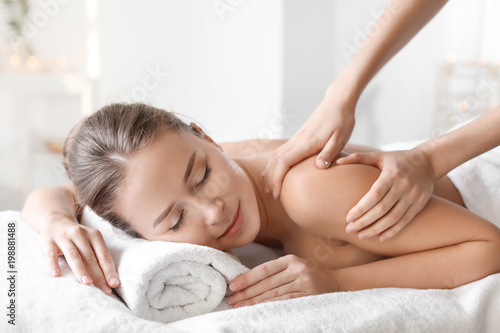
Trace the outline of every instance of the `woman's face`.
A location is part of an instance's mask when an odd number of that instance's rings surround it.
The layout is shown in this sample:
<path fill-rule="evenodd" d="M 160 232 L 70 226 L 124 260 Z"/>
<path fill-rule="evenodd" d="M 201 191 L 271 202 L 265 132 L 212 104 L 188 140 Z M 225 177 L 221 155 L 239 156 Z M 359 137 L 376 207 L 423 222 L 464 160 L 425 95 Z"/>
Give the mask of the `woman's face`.
<path fill-rule="evenodd" d="M 195 244 L 209 246 L 223 251 L 248 244 L 254 240 L 260 228 L 260 220 L 256 196 L 252 184 L 244 171 L 233 161 L 226 156 L 222 151 L 208 136 L 198 137 L 186 131 L 169 131 L 159 137 L 143 151 L 133 155 L 127 170 L 127 175 L 116 206 L 117 213 L 128 221 L 133 229 L 149 240 L 160 240 Z"/>

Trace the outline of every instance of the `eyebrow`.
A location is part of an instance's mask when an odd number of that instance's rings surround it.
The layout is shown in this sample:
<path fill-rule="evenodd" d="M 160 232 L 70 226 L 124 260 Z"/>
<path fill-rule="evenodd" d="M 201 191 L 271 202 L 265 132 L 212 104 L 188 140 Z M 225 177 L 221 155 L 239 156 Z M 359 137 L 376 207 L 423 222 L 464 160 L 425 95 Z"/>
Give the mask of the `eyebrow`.
<path fill-rule="evenodd" d="M 187 165 L 186 170 L 184 177 L 184 183 L 186 183 L 192 171 L 194 163 L 196 156 L 196 150 L 195 150 L 190 157 L 190 158 Z M 173 207 L 173 203 L 172 203 L 157 217 L 153 224 L 153 229 L 168 216 Z"/>

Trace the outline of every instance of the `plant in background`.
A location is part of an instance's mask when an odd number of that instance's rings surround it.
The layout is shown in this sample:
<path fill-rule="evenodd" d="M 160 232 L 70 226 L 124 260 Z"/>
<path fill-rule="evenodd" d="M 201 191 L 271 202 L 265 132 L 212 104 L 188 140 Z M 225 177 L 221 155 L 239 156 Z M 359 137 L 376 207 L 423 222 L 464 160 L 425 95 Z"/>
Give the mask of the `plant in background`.
<path fill-rule="evenodd" d="M 33 50 L 29 40 L 23 35 L 23 29 L 30 8 L 29 4 L 29 0 L 2 0 L 2 1 L 6 16 L 8 29 L 7 38 L 15 52 L 28 56 L 33 54 Z"/>

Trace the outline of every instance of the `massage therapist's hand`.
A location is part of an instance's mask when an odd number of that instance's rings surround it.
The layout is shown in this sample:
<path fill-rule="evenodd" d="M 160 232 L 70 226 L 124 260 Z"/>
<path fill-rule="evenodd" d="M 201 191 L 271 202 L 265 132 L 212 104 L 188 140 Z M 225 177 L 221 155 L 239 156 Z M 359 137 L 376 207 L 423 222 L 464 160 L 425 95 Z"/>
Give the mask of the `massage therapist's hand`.
<path fill-rule="evenodd" d="M 390 239 L 409 223 L 412 218 L 424 208 L 432 195 L 435 177 L 431 163 L 426 154 L 416 148 L 411 150 L 405 151 L 362 153 L 355 153 L 337 160 L 337 164 L 361 163 L 378 167 L 382 172 L 369 191 L 348 213 L 346 218 L 349 223 L 346 229 L 348 233 L 362 230 L 359 234 L 359 238 L 369 238 L 380 234 L 380 241 Z"/>
<path fill-rule="evenodd" d="M 263 173 L 264 180 L 267 185 L 266 190 L 267 193 L 272 192 L 274 199 L 279 197 L 283 180 L 286 174 L 291 167 L 303 160 L 311 156 L 320 152 L 316 159 L 316 166 L 324 169 L 329 167 L 334 159 L 344 147 L 351 135 L 355 124 L 354 112 L 356 101 L 352 98 L 347 98 L 348 94 L 344 93 L 341 82 L 336 81 L 329 86 L 323 100 L 294 136 L 274 152 Z"/>
<path fill-rule="evenodd" d="M 234 279 L 230 284 L 230 289 L 236 293 L 228 297 L 228 302 L 235 307 L 251 305 L 264 302 L 282 300 L 311 295 L 337 291 L 337 286 L 328 270 L 322 268 L 294 255 L 288 255 L 272 261 L 270 261 L 258 266 Z"/>
<path fill-rule="evenodd" d="M 90 286 L 92 283 L 106 294 L 110 295 L 111 291 L 110 287 L 114 288 L 119 285 L 118 275 L 111 255 L 99 231 L 79 224 L 73 217 L 60 213 L 50 212 L 42 215 L 40 219 L 40 233 L 42 241 L 42 246 L 44 253 L 48 260 L 49 270 L 52 277 L 60 276 L 60 269 L 58 263 L 58 255 L 64 255 L 68 264 L 79 282 Z"/>

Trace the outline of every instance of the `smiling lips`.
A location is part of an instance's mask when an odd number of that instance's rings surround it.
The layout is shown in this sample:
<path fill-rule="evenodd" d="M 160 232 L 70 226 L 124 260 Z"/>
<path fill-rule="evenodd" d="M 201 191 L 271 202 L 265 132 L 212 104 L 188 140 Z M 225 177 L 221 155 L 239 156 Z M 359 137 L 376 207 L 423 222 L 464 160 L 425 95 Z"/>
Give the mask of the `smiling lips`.
<path fill-rule="evenodd" d="M 225 231 L 219 238 L 228 237 L 233 235 L 238 232 L 243 223 L 243 214 L 242 214 L 240 205 L 238 202 L 238 208 L 235 214 L 231 223 Z"/>

